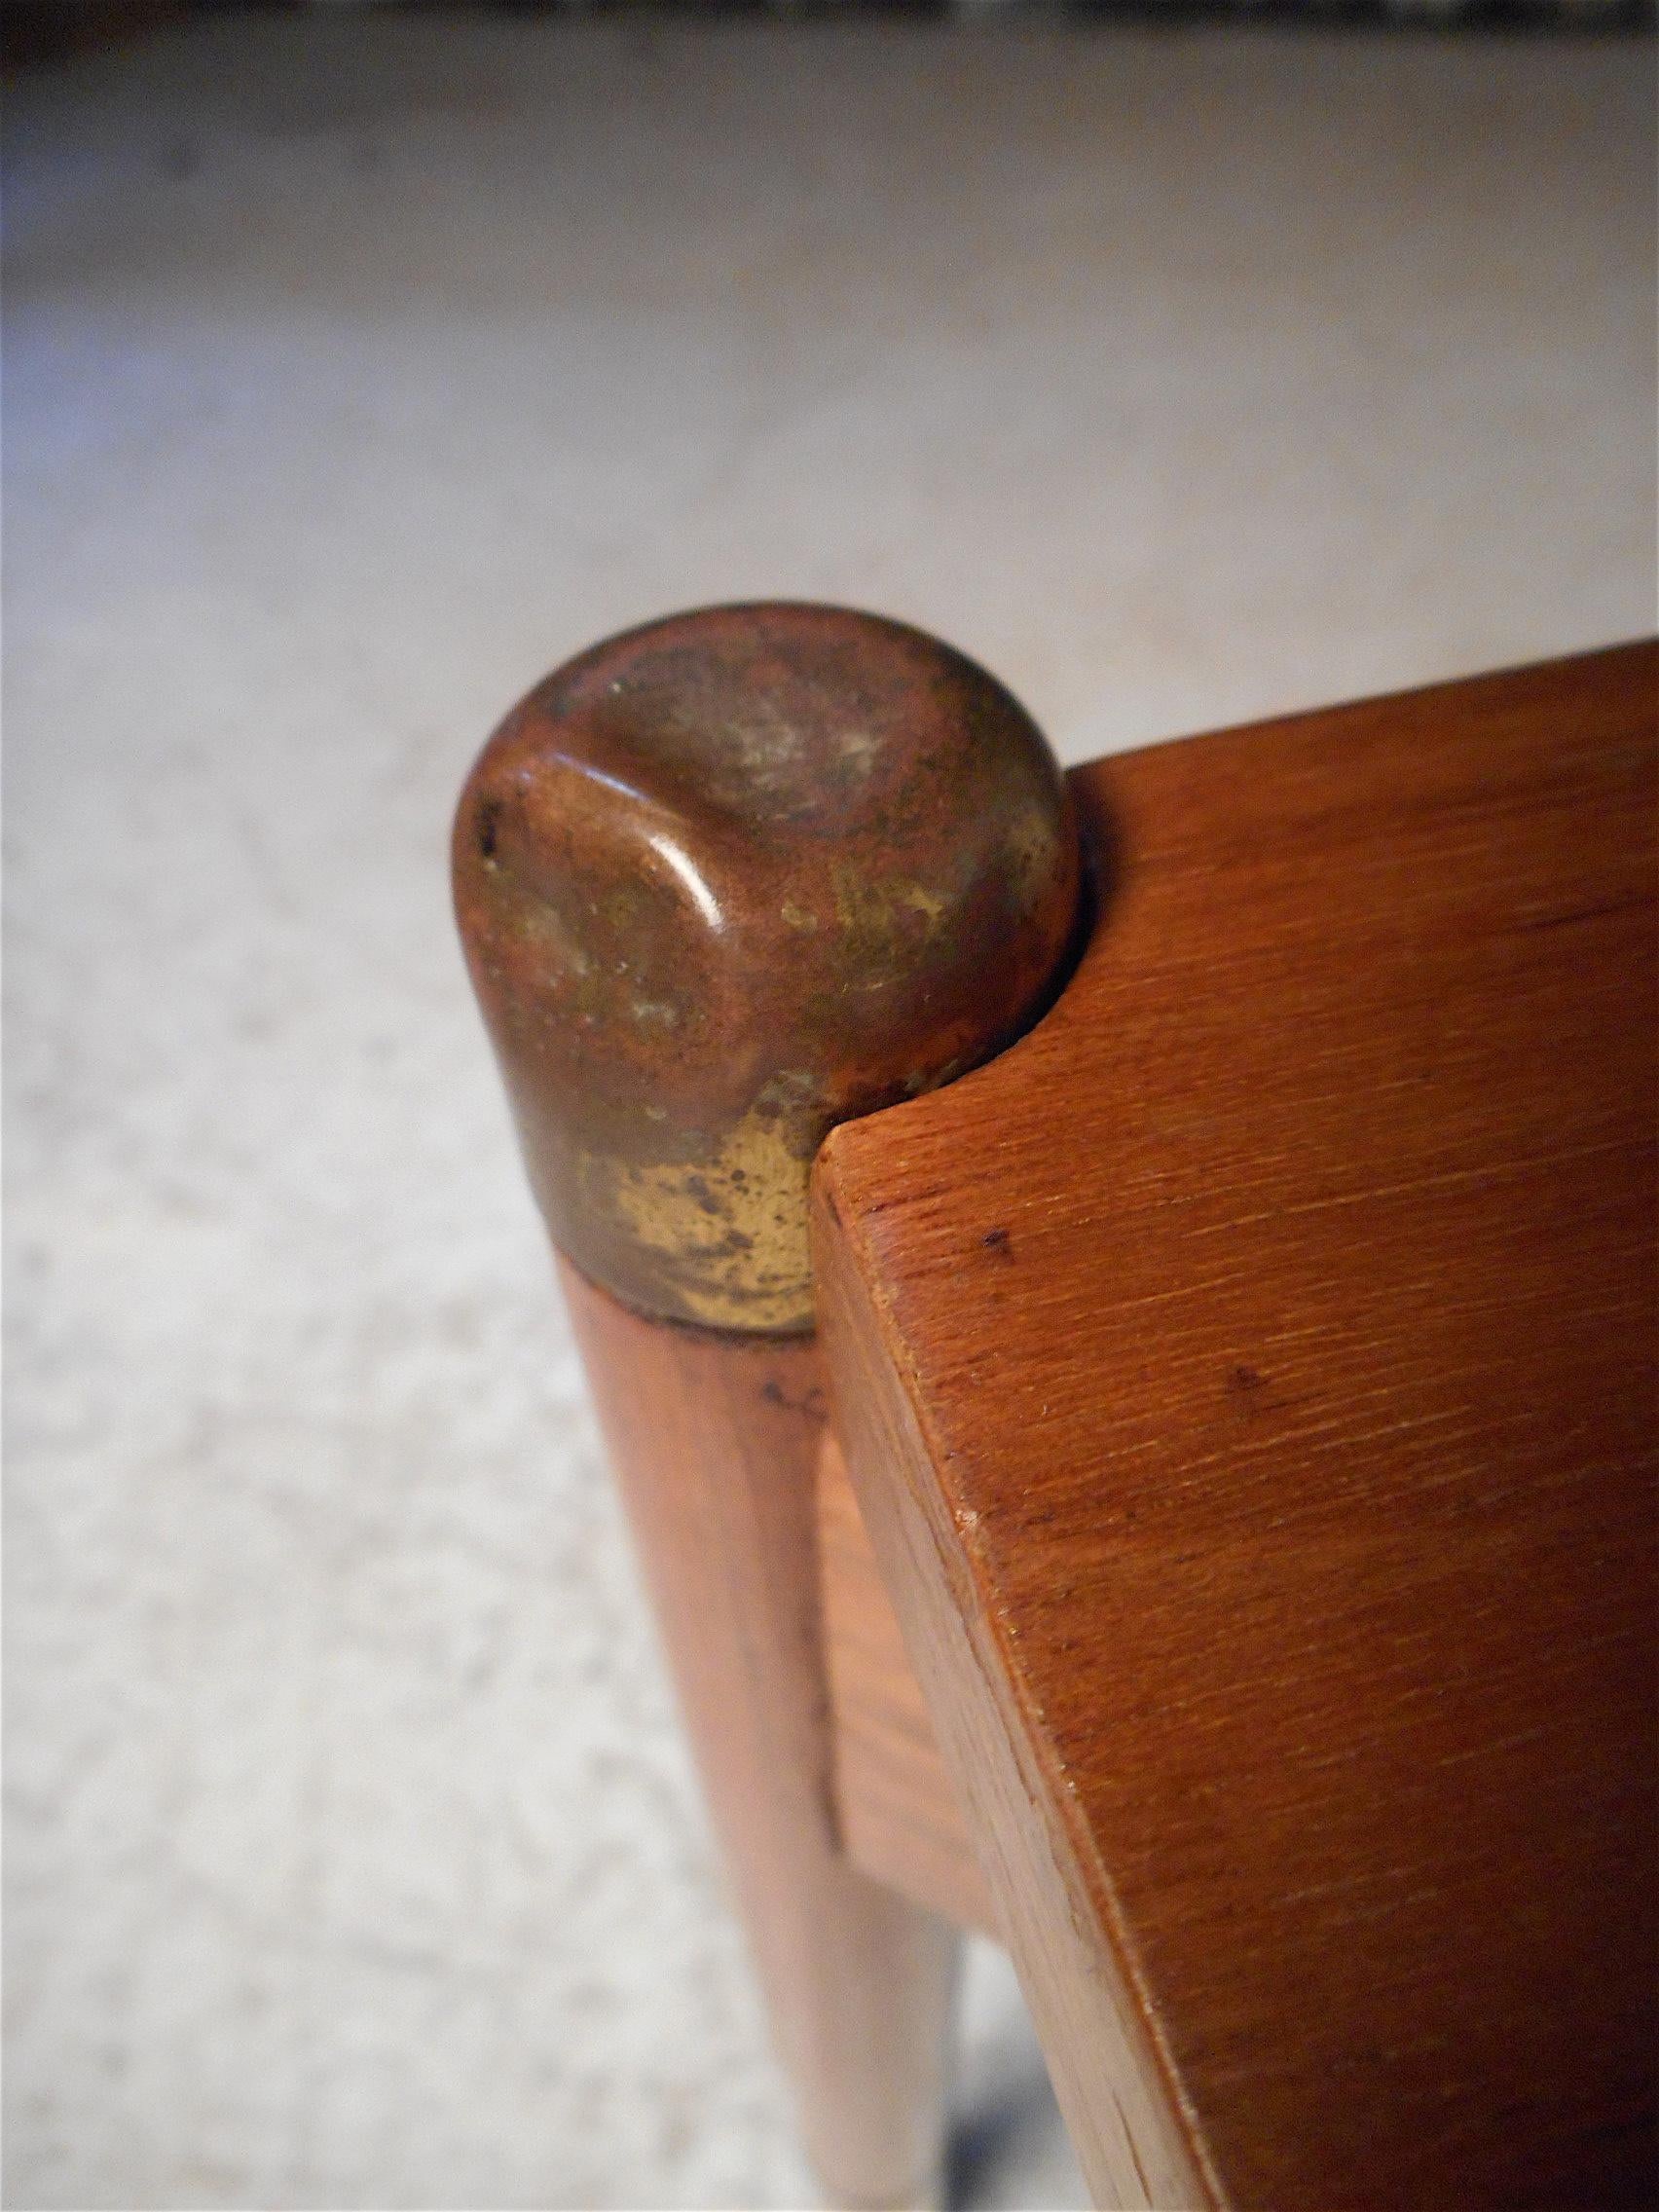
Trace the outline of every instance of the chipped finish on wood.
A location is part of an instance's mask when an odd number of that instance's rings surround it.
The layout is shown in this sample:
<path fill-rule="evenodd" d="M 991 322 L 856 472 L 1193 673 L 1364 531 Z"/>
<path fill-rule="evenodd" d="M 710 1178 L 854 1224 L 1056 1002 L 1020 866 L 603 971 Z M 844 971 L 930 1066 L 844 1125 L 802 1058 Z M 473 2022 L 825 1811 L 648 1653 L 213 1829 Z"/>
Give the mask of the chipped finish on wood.
<path fill-rule="evenodd" d="M 1117 890 L 1060 1004 L 1026 1040 L 957 1087 L 834 1132 L 818 1171 L 815 1244 L 838 1426 L 871 1536 L 968 1812 L 1086 2168 L 1103 2200 L 1394 2207 L 1653 2202 L 1654 1978 L 1654 719 L 1659 657 L 1641 645 L 1101 762 L 1075 780 L 1089 817 L 1114 821 Z M 1125 2170 L 1125 2135 L 1141 2159 L 1190 2147 L 1189 2185 Z"/>
<path fill-rule="evenodd" d="M 836 1811 L 846 1853 L 866 1872 L 956 1924 L 996 1936 L 995 1915 L 952 1783 L 949 1778 L 834 1437 L 827 1433 L 820 1464 L 818 1495 L 819 1543 Z"/>
<path fill-rule="evenodd" d="M 940 1085 L 1000 1049 L 1041 1010 L 1072 935 L 1078 897 L 1078 843 L 1064 779 L 1029 718 L 994 679 L 958 653 L 907 626 L 837 608 L 778 604 L 706 609 L 637 629 L 585 652 L 530 692 L 486 746 L 460 802 L 453 847 L 457 907 L 473 979 L 512 1097 L 533 1185 L 559 1248 L 637 1310 L 713 1326 L 788 1334 L 812 1322 L 805 1204 L 812 1154 L 831 1123 Z"/>
<path fill-rule="evenodd" d="M 815 1346 L 667 1327 L 637 1316 L 565 1265 L 560 1277 L 655 1609 L 711 1811 L 749 1931 L 778 2045 L 796 2090 L 804 2140 L 821 2177 L 847 2206 L 918 2206 L 936 2201 L 942 2144 L 944 2075 L 955 1941 L 946 1926 L 857 1870 L 842 1852 L 833 1818 L 829 1718 L 818 1605 L 814 1486 L 825 1422 Z"/>

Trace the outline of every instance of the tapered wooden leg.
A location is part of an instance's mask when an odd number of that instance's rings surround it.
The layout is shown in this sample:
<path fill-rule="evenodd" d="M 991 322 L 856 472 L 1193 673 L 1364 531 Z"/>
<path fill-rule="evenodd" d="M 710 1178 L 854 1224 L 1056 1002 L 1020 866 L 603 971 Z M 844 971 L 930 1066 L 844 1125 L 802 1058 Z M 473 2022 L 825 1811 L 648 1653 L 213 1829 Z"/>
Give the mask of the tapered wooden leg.
<path fill-rule="evenodd" d="M 837 608 L 777 604 L 703 609 L 622 634 L 567 664 L 520 701 L 483 750 L 458 806 L 453 849 L 457 913 L 470 972 L 512 1100 L 532 1183 L 566 1269 L 567 1293 L 816 2164 L 842 2202 L 872 2207 L 926 2202 L 937 2188 L 952 1937 L 930 1914 L 854 1869 L 836 1833 L 830 1691 L 819 1593 L 815 1486 L 823 1427 L 807 1228 L 808 1166 L 830 1126 L 940 1085 L 988 1057 L 1043 1011 L 1073 937 L 1082 868 L 1072 803 L 1058 767 L 1023 709 L 984 671 L 908 627 Z"/>
<path fill-rule="evenodd" d="M 819 1609 L 813 1485 L 825 1416 L 814 1342 L 724 1336 L 640 1318 L 563 1264 L 562 1282 L 666 1646 L 713 1817 L 743 1912 L 811 2157 L 826 2187 L 847 2207 L 935 2204 L 941 2171 L 946 2048 L 956 1937 L 942 1922 L 854 1869 L 834 1831 L 829 1710 Z"/>

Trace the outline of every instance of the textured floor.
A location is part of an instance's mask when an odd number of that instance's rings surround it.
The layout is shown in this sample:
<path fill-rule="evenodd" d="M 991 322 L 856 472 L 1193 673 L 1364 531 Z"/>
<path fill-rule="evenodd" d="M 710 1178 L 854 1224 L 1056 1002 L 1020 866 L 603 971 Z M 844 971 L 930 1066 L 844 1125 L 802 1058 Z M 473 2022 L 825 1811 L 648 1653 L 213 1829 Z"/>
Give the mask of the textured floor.
<path fill-rule="evenodd" d="M 630 619 L 713 597 L 784 592 L 872 603 L 963 642 L 1020 690 L 1067 756 L 1612 638 L 1653 623 L 1652 73 L 1643 48 L 1235 37 L 608 28 L 322 17 L 217 25 L 27 80 L 8 96 L 6 695 L 10 860 L 8 2203 L 14 2206 L 791 2206 L 810 2202 L 450 933 L 442 861 L 448 808 L 472 749 L 509 699 L 555 659 Z M 1006 1981 L 980 1953 L 971 1993 L 970 2200 L 1027 2208 L 1082 2201 Z"/>

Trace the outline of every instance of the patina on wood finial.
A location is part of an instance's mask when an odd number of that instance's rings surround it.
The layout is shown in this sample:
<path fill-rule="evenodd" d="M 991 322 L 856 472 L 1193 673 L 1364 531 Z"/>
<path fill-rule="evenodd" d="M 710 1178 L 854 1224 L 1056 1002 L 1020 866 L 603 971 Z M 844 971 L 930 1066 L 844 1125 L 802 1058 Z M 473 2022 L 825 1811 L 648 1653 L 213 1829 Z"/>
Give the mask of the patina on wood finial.
<path fill-rule="evenodd" d="M 804 1200 L 811 1159 L 830 1125 L 945 1083 L 1009 1044 L 1046 1004 L 1071 936 L 1080 894 L 1077 831 L 1063 777 L 1032 720 L 993 677 L 949 647 L 903 624 L 838 608 L 783 603 L 712 608 L 634 629 L 577 657 L 531 691 L 487 743 L 461 796 L 453 845 L 458 914 L 471 973 L 516 1113 L 532 1182 L 555 1241 L 579 1270 L 641 1312 L 725 1329 L 788 1334 L 813 1325 Z"/>

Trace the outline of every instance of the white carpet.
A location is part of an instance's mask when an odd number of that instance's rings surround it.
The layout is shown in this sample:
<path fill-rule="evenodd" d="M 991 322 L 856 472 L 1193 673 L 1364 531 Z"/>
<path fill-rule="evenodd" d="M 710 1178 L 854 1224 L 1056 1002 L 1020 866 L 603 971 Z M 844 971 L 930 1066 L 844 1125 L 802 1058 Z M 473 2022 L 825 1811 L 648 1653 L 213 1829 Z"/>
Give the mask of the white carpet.
<path fill-rule="evenodd" d="M 5 619 L 10 862 L 9 2189 L 12 2206 L 791 2206 L 810 2201 L 446 914 L 445 818 L 471 753 L 509 699 L 557 659 L 615 626 L 682 604 L 759 592 L 861 601 L 942 631 L 1010 680 L 1067 756 L 1616 638 L 1654 621 L 1652 70 L 1631 45 L 588 26 L 339 17 L 216 24 L 25 80 L 8 94 Z M 973 2201 L 1025 2207 L 1082 2201 L 993 1960 L 976 1961 L 970 2087 L 986 2144 Z"/>

